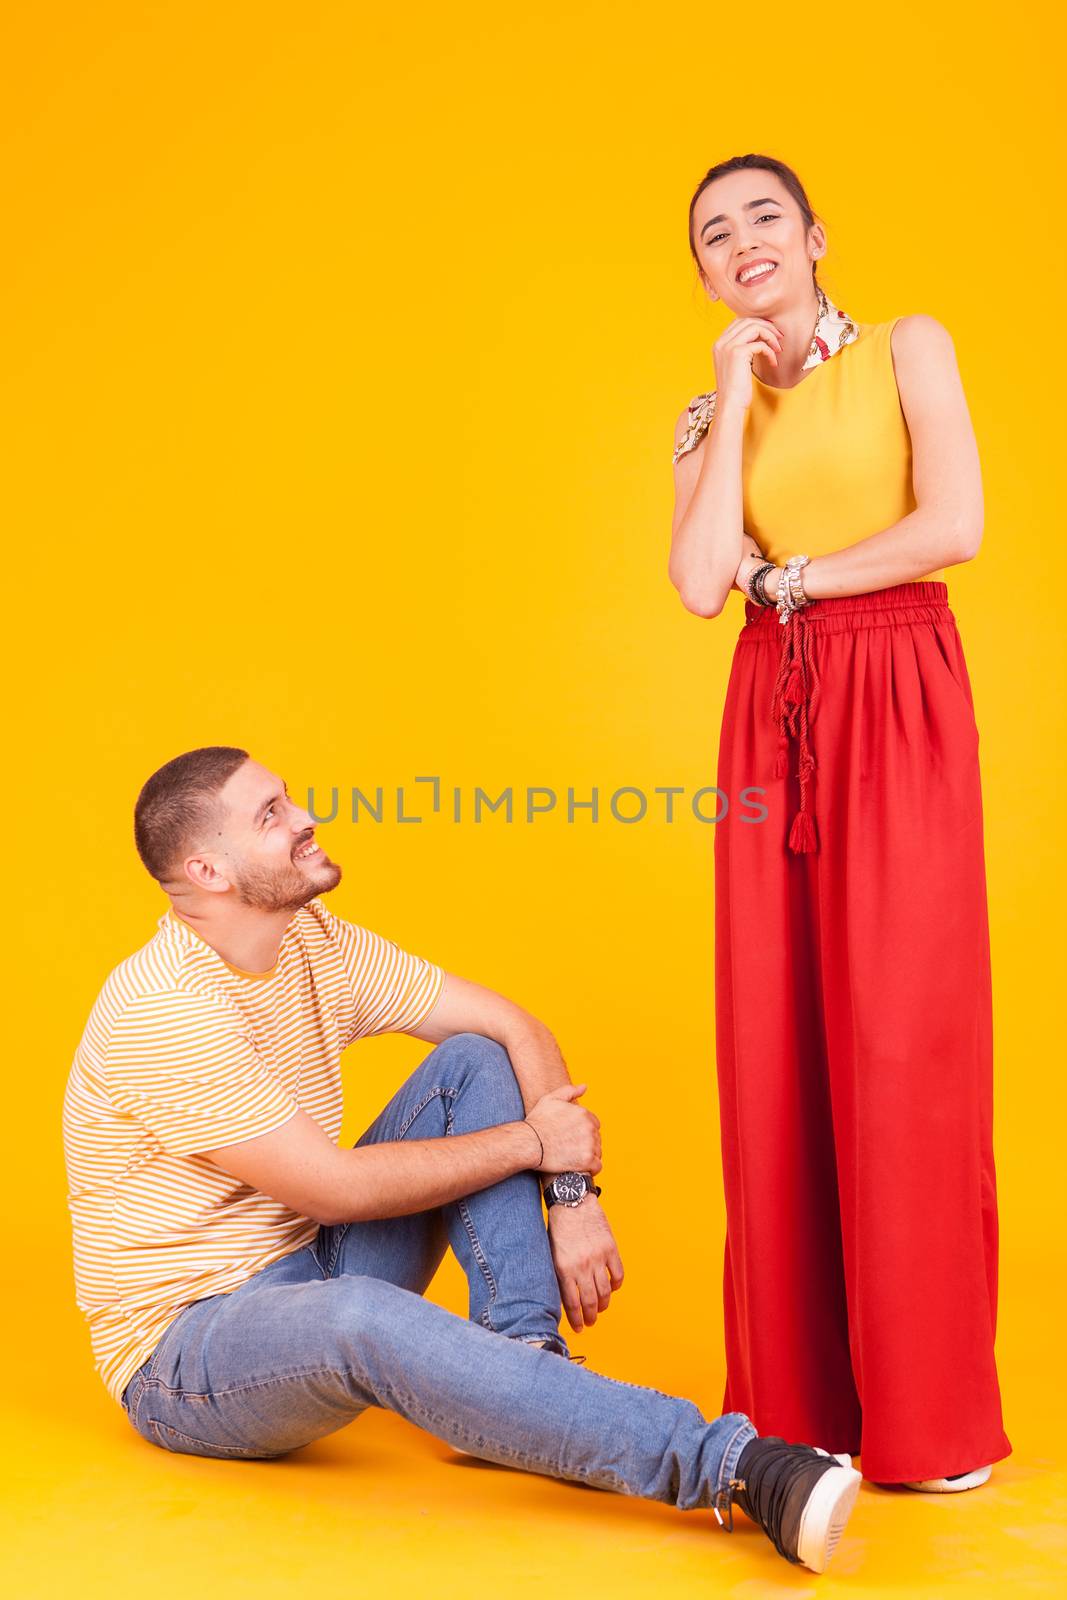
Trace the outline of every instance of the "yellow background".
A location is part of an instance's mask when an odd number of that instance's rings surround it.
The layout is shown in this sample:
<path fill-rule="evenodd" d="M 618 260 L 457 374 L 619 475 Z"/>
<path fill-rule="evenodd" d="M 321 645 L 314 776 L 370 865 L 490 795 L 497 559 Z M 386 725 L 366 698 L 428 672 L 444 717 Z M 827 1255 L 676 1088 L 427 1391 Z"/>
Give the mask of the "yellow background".
<path fill-rule="evenodd" d="M 5 288 L 2 401 L 9 596 L 6 1092 L 7 1364 L 18 1429 L 2 1460 L 11 1594 L 276 1596 L 336 1590 L 451 1595 L 814 1593 L 817 1580 L 784 1564 L 750 1525 L 720 1536 L 709 1519 L 476 1465 L 381 1413 L 273 1467 L 169 1456 L 137 1438 L 96 1377 L 74 1298 L 58 1113 L 71 1055 L 108 970 L 151 936 L 165 903 L 133 854 L 130 811 L 140 782 L 165 759 L 196 744 L 241 743 L 294 787 L 415 786 L 601 788 L 602 821 L 337 823 L 322 836 L 346 871 L 336 910 L 520 1001 L 548 1021 L 605 1125 L 605 1195 L 627 1265 L 627 1284 L 597 1328 L 574 1342 L 597 1370 L 689 1394 L 714 1413 L 721 1399 L 721 1196 L 714 1094 L 711 829 L 685 816 L 624 826 L 604 814 L 615 787 L 713 784 L 719 718 L 741 601 L 712 623 L 686 613 L 667 579 L 673 422 L 685 401 L 714 383 L 710 347 L 728 316 L 699 293 L 686 244 L 687 201 L 708 165 L 752 149 L 794 164 L 829 232 L 820 277 L 835 303 L 863 322 L 921 310 L 953 333 L 983 459 L 987 520 L 981 555 L 948 574 L 981 726 L 996 1011 L 997 1135 L 1003 1239 L 999 1361 L 1012 1455 L 985 1490 L 944 1501 L 865 1489 L 821 1594 L 1044 1592 L 1062 1556 L 1062 1241 L 1062 937 L 1063 633 L 1054 562 L 1062 531 L 1062 98 L 1045 8 L 897 7 L 885 16 L 860 6 L 425 6 L 100 4 L 13 9 L 0 55 Z M 346 1061 L 350 1140 L 427 1047 L 400 1037 L 362 1044 Z M 439 1297 L 461 1309 L 459 1275 L 445 1270 Z"/>

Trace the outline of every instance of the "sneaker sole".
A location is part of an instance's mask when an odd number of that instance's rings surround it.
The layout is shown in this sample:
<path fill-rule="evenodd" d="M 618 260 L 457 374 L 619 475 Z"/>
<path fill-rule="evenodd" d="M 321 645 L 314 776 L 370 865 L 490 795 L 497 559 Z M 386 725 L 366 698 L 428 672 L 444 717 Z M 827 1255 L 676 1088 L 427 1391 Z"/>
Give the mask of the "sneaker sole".
<path fill-rule="evenodd" d="M 992 1467 L 986 1466 L 950 1481 L 944 1478 L 907 1482 L 902 1487 L 915 1491 L 929 1493 L 955 1493 L 978 1487 L 989 1481 Z"/>
<path fill-rule="evenodd" d="M 857 1497 L 863 1475 L 849 1466 L 840 1465 L 825 1472 L 815 1485 L 802 1513 L 798 1537 L 797 1554 L 800 1562 L 814 1572 L 824 1571 L 834 1553 Z"/>

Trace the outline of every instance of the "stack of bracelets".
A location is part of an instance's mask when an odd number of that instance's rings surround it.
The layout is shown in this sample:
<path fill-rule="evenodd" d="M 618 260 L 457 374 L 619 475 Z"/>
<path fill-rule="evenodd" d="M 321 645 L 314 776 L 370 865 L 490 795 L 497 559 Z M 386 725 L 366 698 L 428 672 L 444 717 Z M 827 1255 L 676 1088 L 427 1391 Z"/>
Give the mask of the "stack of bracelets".
<path fill-rule="evenodd" d="M 780 624 L 786 624 L 793 612 L 813 603 L 804 593 L 800 570 L 811 560 L 807 554 L 790 556 L 779 576 L 776 600 L 772 600 L 766 593 L 765 580 L 767 573 L 775 571 L 775 563 L 767 561 L 757 567 L 748 581 L 747 590 L 750 599 L 757 605 L 764 606 L 776 605 Z"/>

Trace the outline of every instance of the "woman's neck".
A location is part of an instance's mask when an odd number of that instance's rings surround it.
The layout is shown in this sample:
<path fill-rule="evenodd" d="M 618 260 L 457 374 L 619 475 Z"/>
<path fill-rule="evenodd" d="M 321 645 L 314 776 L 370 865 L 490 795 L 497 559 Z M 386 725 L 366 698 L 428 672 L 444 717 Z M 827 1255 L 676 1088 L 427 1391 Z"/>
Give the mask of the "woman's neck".
<path fill-rule="evenodd" d="M 812 339 L 817 324 L 820 308 L 813 282 L 810 300 L 786 307 L 767 318 L 775 324 L 782 338 L 783 347 L 777 368 L 763 351 L 758 352 L 752 363 L 753 373 L 767 386 L 779 388 L 791 388 L 805 379 L 804 364 L 810 352 Z"/>

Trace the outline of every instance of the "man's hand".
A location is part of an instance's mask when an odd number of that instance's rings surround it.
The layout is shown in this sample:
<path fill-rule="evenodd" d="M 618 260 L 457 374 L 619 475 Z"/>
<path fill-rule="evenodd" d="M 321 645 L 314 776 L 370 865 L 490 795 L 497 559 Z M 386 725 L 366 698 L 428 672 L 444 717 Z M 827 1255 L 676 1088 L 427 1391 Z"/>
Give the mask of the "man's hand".
<path fill-rule="evenodd" d="M 586 1092 L 587 1085 L 566 1083 L 542 1096 L 524 1118 L 535 1130 L 542 1144 L 543 1157 L 536 1170 L 555 1173 L 567 1170 L 576 1170 L 594 1174 L 600 1171 L 602 1163 L 599 1118 L 589 1110 L 576 1104 L 578 1098 Z"/>
<path fill-rule="evenodd" d="M 597 1197 L 590 1194 L 576 1208 L 555 1204 L 548 1210 L 548 1233 L 563 1305 L 570 1325 L 575 1332 L 596 1322 L 598 1313 L 608 1310 L 612 1291 L 622 1287 L 623 1269 L 610 1225 Z"/>

